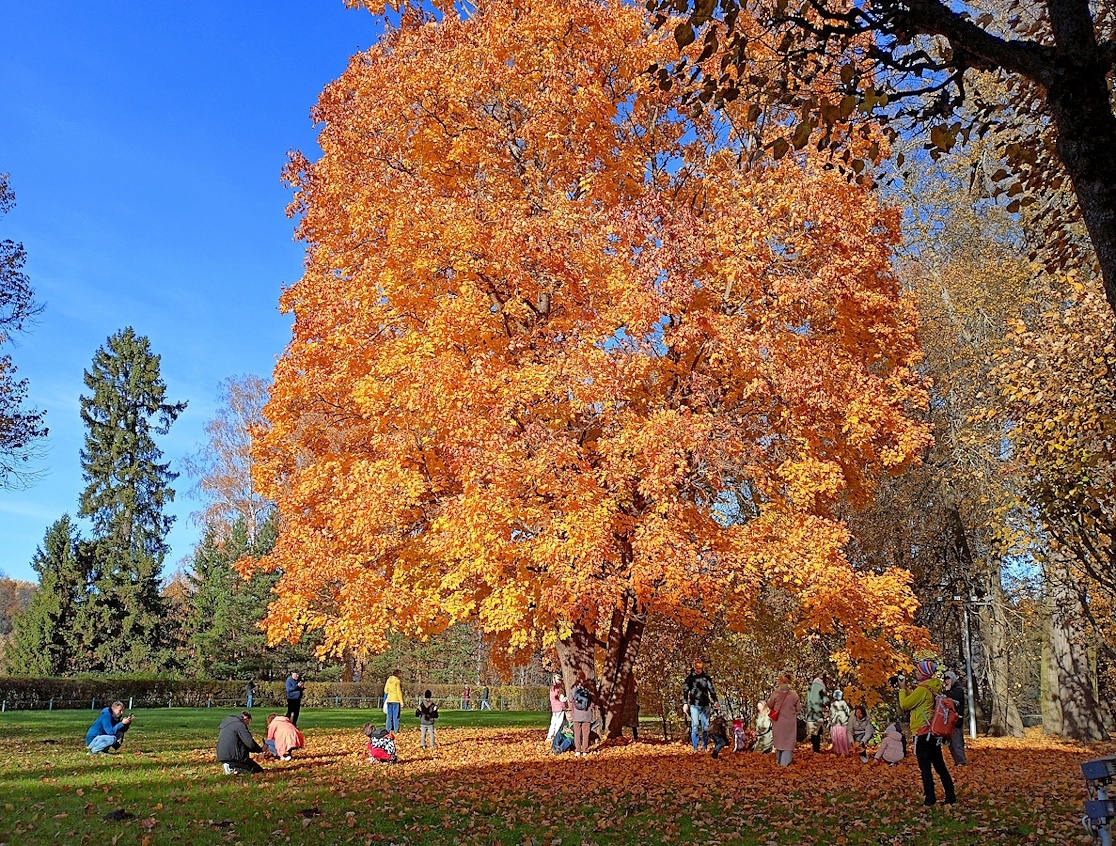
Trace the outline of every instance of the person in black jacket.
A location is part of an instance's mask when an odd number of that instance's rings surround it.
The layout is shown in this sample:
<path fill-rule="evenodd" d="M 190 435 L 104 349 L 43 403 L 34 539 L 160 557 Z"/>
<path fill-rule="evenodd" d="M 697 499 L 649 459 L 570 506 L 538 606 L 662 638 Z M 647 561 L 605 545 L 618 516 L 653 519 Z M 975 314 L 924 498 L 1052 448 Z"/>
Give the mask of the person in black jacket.
<path fill-rule="evenodd" d="M 250 712 L 243 711 L 238 715 L 231 715 L 223 720 L 220 725 L 216 751 L 218 760 L 223 766 L 225 774 L 252 774 L 262 772 L 263 768 L 249 757 L 250 753 L 259 753 L 263 751 L 250 733 L 249 726 L 252 718 Z"/>
<path fill-rule="evenodd" d="M 710 676 L 705 672 L 703 660 L 695 660 L 693 670 L 685 679 L 683 695 L 683 705 L 688 709 L 691 727 L 691 738 L 694 751 L 698 751 L 699 734 L 701 739 L 701 749 L 708 748 L 708 733 L 711 705 L 718 701 Z"/>
<path fill-rule="evenodd" d="M 953 700 L 958 717 L 949 744 L 952 759 L 956 765 L 963 766 L 967 764 L 964 740 L 964 720 L 966 713 L 966 707 L 964 691 L 962 687 L 958 682 L 957 675 L 952 671 L 947 671 L 944 675 L 944 694 Z"/>

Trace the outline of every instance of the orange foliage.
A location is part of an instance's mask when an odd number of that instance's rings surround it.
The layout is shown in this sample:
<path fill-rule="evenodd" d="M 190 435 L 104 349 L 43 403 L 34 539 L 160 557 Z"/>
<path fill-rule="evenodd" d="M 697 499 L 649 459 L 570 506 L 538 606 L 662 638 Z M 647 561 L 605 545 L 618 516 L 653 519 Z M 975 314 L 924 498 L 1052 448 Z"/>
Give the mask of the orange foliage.
<path fill-rule="evenodd" d="M 911 624 L 915 604 L 905 572 L 855 573 L 842 554 L 847 530 L 830 513 L 839 501 L 866 502 L 880 473 L 902 469 L 929 441 L 928 429 L 907 414 L 926 400 L 917 374 L 916 314 L 899 292 L 889 264 L 899 218 L 866 192 L 794 155 L 755 169 L 740 168 L 736 136 L 719 119 L 682 117 L 676 94 L 649 87 L 643 70 L 670 55 L 674 43 L 647 34 L 642 14 L 628 5 L 576 2 L 487 3 L 467 21 L 448 13 L 440 22 L 410 14 L 325 90 L 313 115 L 322 123 L 320 161 L 295 158 L 288 172 L 307 252 L 305 275 L 282 298 L 297 319 L 265 410 L 271 429 L 255 444 L 262 493 L 279 505 L 286 527 L 266 566 L 283 570 L 267 625 L 274 640 L 321 628 L 327 649 L 383 649 L 387 633 L 422 635 L 474 618 L 505 656 L 563 636 L 575 622 L 591 628 L 619 604 L 697 622 L 716 609 L 743 629 L 762 583 L 794 597 L 792 625 L 844 637 L 837 663 L 867 684 L 879 683 L 925 635 Z"/>

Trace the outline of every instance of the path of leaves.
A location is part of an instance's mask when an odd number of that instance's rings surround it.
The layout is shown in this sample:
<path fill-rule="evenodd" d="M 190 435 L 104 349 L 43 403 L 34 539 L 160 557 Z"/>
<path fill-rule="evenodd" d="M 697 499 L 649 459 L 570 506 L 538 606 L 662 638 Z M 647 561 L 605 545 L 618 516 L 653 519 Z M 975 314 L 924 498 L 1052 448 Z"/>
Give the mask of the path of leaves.
<path fill-rule="evenodd" d="M 134 750 L 101 776 L 84 803 L 82 828 L 52 816 L 50 800 L 37 803 L 15 823 L 23 836 L 48 823 L 67 839 L 104 838 L 107 825 L 110 842 L 156 846 L 161 843 L 453 844 L 494 842 L 554 846 L 589 843 L 813 844 L 1010 843 L 1064 844 L 1089 842 L 1079 824 L 1084 793 L 1079 763 L 1115 751 L 1113 746 L 1080 747 L 1030 735 L 1026 740 L 978 740 L 970 751 L 971 766 L 955 769 L 960 807 L 923 811 L 916 763 L 909 757 L 898 768 L 799 749 L 791 769 L 776 768 L 772 756 L 723 753 L 719 761 L 679 745 L 650 742 L 606 747 L 585 758 L 549 756 L 540 730 L 448 729 L 440 731 L 437 753 L 419 751 L 417 731 L 405 731 L 398 740 L 403 764 L 367 765 L 357 732 L 307 731 L 308 749 L 293 761 L 272 764 L 256 779 L 220 776 L 209 749 Z M 101 817 L 115 801 L 138 815 L 135 821 L 107 823 Z M 35 781 L 70 794 L 60 760 L 53 775 Z M 17 756 L 60 757 L 28 742 Z"/>

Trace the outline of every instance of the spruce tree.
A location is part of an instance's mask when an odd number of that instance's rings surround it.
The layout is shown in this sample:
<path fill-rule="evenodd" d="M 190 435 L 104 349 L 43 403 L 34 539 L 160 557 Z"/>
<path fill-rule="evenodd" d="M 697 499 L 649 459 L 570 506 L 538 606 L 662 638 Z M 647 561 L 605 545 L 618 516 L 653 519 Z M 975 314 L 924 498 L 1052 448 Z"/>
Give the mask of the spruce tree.
<path fill-rule="evenodd" d="M 91 369 L 85 372 L 84 381 L 91 394 L 81 396 L 81 417 L 88 431 L 81 457 L 85 487 L 80 500 L 80 514 L 92 521 L 95 550 L 91 582 L 93 595 L 83 624 L 98 637 L 85 671 L 132 672 L 164 669 L 170 653 L 163 624 L 164 610 L 159 588 L 163 561 L 167 552 L 166 538 L 175 518 L 162 510 L 175 498 L 170 484 L 176 478 L 155 442 L 154 435 L 164 435 L 187 404 L 166 402 L 166 387 L 160 376 L 160 357 L 151 352 L 149 341 L 129 327 L 110 337 L 95 355 Z"/>
<path fill-rule="evenodd" d="M 39 587 L 25 610 L 13 619 L 13 643 L 5 655 L 6 671 L 13 675 L 60 676 L 71 672 L 87 648 L 78 622 L 86 610 L 88 595 L 89 562 L 86 547 L 67 514 L 47 529 L 42 545 L 36 549 L 31 565 L 39 576 Z"/>
<path fill-rule="evenodd" d="M 255 571 L 249 579 L 242 576 L 234 566 L 244 556 L 259 558 L 271 551 L 277 534 L 278 516 L 275 511 L 250 535 L 249 523 L 242 516 L 227 529 L 216 523 L 207 524 L 201 541 L 196 548 L 188 578 L 192 591 L 191 638 L 197 675 L 212 678 L 265 678 L 282 674 L 287 666 L 310 660 L 310 648 L 304 645 L 286 645 L 269 650 L 266 635 L 259 626 L 265 615 L 278 574 Z"/>

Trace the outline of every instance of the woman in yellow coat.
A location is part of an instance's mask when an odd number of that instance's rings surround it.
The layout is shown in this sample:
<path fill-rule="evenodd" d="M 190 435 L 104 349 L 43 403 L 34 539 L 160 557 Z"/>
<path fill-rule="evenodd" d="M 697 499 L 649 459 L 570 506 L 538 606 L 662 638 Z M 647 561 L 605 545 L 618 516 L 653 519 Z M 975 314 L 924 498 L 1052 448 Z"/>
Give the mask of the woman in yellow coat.
<path fill-rule="evenodd" d="M 393 733 L 399 731 L 399 721 L 403 700 L 403 696 L 399 670 L 395 670 L 392 675 L 388 677 L 384 687 L 386 712 L 387 716 L 386 723 L 386 730 Z"/>

